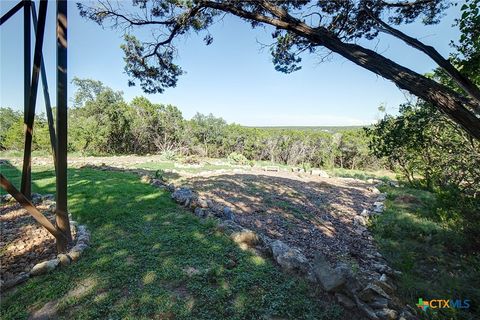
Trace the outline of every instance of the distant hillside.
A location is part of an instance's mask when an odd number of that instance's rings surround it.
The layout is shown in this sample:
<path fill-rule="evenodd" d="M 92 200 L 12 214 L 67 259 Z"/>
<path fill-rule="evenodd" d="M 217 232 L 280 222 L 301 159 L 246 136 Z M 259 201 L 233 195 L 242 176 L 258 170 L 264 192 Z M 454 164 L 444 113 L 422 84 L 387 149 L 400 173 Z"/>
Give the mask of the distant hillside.
<path fill-rule="evenodd" d="M 295 130 L 315 131 L 336 132 L 350 130 L 356 130 L 361 129 L 365 127 L 369 127 L 369 125 L 364 125 L 366 126 L 254 126 L 253 128 L 278 130 L 276 129 Z"/>

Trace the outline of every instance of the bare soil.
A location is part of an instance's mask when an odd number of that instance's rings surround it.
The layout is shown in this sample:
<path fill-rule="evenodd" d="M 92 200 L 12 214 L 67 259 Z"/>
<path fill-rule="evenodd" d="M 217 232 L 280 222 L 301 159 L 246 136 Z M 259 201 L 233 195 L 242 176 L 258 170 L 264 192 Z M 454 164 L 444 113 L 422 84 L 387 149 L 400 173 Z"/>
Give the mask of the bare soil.
<path fill-rule="evenodd" d="M 369 209 L 377 196 L 370 190 L 371 184 L 356 179 L 338 178 L 324 178 L 303 174 L 284 172 L 267 172 L 258 170 L 251 172 L 243 173 L 217 174 L 213 173 L 207 176 L 193 176 L 185 180 L 186 184 L 202 196 L 234 209 L 236 221 L 243 226 L 263 233 L 274 239 L 279 239 L 302 250 L 308 259 L 313 259 L 316 252 L 321 252 L 327 256 L 331 262 L 345 261 L 354 267 L 371 274 L 372 254 L 376 252 L 372 237 L 368 233 L 360 234 L 356 233 L 353 218 L 365 209 Z"/>
<path fill-rule="evenodd" d="M 4 204 L 0 206 L 0 279 L 5 282 L 14 278 L 24 272 L 29 272 L 34 265 L 43 261 L 56 258 L 56 254 L 55 239 L 48 231 L 35 221 L 31 215 L 17 203 Z M 48 211 L 48 204 L 41 204 L 36 207 L 51 221 L 54 221 L 54 216 L 52 212 Z"/>

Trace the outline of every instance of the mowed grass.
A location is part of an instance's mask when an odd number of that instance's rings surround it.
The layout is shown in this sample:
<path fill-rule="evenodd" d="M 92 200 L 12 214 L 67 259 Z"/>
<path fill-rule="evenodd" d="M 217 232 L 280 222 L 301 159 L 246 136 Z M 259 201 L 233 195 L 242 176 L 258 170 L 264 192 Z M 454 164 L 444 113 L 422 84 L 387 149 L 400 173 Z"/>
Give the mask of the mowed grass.
<path fill-rule="evenodd" d="M 372 230 L 381 252 L 393 267 L 403 273 L 398 282 L 399 292 L 406 303 L 414 307 L 420 297 L 425 301 L 433 299 L 460 300 L 469 299 L 471 305 L 469 309 L 429 309 L 427 313 L 420 312 L 422 319 L 480 319 L 480 257 L 476 255 L 466 255 L 462 249 L 465 240 L 458 228 L 458 222 L 445 219 L 438 213 L 437 202 L 434 194 L 429 192 L 416 189 L 383 187 L 382 191 L 387 191 L 386 211 L 373 222 Z"/>
<path fill-rule="evenodd" d="M 77 221 L 87 225 L 92 234 L 91 246 L 78 262 L 49 274 L 31 279 L 11 292 L 7 292 L 1 299 L 1 319 L 27 319 L 32 312 L 41 308 L 48 302 L 58 305 L 57 317 L 67 319 L 343 319 L 342 310 L 330 301 L 322 301 L 322 295 L 300 278 L 284 274 L 270 262 L 241 250 L 226 237 L 218 232 L 213 221 L 202 221 L 176 205 L 165 191 L 140 182 L 137 176 L 124 173 L 99 171 L 91 169 L 69 169 L 69 211 Z M 33 192 L 55 193 L 54 174 L 51 168 L 33 168 Z M 2 166 L 0 171 L 18 186 L 20 173 L 17 167 Z"/>
<path fill-rule="evenodd" d="M 203 171 L 210 171 L 226 169 L 230 169 L 230 170 L 236 167 L 232 165 L 221 165 L 206 163 L 201 164 L 200 166 L 184 167 L 175 167 L 175 161 L 163 161 L 161 162 L 147 162 L 133 165 L 133 167 L 142 169 L 151 170 L 167 170 L 167 169 L 187 172 L 192 173 L 197 173 Z"/>
<path fill-rule="evenodd" d="M 394 172 L 386 170 L 368 171 L 350 169 L 336 168 L 326 170 L 330 175 L 336 177 L 353 178 L 362 180 L 373 179 L 378 179 L 386 181 L 391 180 L 395 180 L 396 176 Z"/>

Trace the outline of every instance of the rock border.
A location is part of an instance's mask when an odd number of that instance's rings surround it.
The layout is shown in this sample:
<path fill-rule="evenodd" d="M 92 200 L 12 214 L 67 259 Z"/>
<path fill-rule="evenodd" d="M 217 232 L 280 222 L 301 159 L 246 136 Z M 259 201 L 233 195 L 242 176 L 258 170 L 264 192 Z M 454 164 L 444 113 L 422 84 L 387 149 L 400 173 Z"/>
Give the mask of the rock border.
<path fill-rule="evenodd" d="M 85 225 L 82 225 L 72 219 L 72 215 L 69 215 L 71 229 L 76 231 L 75 245 L 66 253 L 59 253 L 55 259 L 48 260 L 35 264 L 30 271 L 20 273 L 17 277 L 1 283 L 2 292 L 12 288 L 26 281 L 31 277 L 38 276 L 51 272 L 60 266 L 65 267 L 78 260 L 83 253 L 89 246 L 91 234 Z M 51 194 L 43 195 L 33 193 L 32 196 L 32 202 L 36 204 L 45 201 L 49 201 L 49 210 L 53 210 L 55 207 L 55 201 L 51 200 L 55 197 Z M 8 194 L 0 197 L 0 203 L 6 203 L 11 202 L 13 198 Z"/>
<path fill-rule="evenodd" d="M 309 261 L 303 254 L 300 249 L 288 245 L 280 240 L 274 240 L 265 235 L 243 227 L 235 222 L 235 214 L 230 207 L 216 204 L 211 200 L 199 196 L 189 188 L 182 186 L 178 187 L 147 175 L 141 175 L 141 181 L 157 187 L 164 188 L 171 192 L 171 198 L 177 203 L 185 207 L 200 218 L 215 218 L 219 220 L 218 228 L 235 242 L 241 249 L 253 251 L 258 254 L 271 257 L 280 266 L 283 271 L 297 274 L 303 276 L 309 281 L 315 284 L 319 284 L 324 290 L 334 295 L 337 301 L 347 309 L 358 308 L 368 318 L 373 320 L 386 319 L 392 319 L 406 320 L 415 319 L 415 310 L 409 306 L 403 306 L 395 295 L 396 288 L 392 278 L 399 276 L 401 273 L 389 267 L 384 263 L 375 264 L 376 269 L 381 273 L 381 277 L 362 286 L 347 264 L 339 262 L 336 266 L 332 266 L 320 252 L 313 261 Z M 386 207 L 384 203 L 387 197 L 387 193 L 382 193 L 376 188 L 380 183 L 376 180 L 377 184 L 369 189 L 378 196 L 369 210 L 364 210 L 353 219 L 354 230 L 360 236 L 371 237 L 367 227 L 368 221 L 374 216 L 382 214 Z M 384 259 L 377 251 L 375 258 Z"/>
<path fill-rule="evenodd" d="M 182 186 L 177 187 L 173 184 L 169 184 L 148 174 L 146 170 L 137 169 L 119 168 L 104 166 L 86 165 L 86 167 L 109 171 L 127 172 L 138 175 L 143 183 L 147 183 L 155 187 L 168 190 L 171 194 L 171 198 L 177 203 L 190 210 L 193 214 L 202 219 L 211 218 L 216 219 L 218 223 L 217 228 L 235 242 L 241 249 L 251 251 L 262 256 L 267 256 L 273 259 L 284 272 L 294 273 L 304 277 L 313 284 L 319 285 L 327 292 L 334 295 L 338 303 L 349 309 L 358 308 L 367 318 L 372 320 L 387 319 L 409 320 L 416 319 L 416 310 L 408 305 L 403 305 L 395 295 L 396 287 L 392 279 L 402 274 L 387 265 L 380 253 L 376 252 L 371 258 L 379 262 L 374 264 L 375 269 L 382 275 L 377 279 L 370 279 L 368 283 L 363 284 L 356 278 L 351 269 L 346 263 L 340 262 L 333 266 L 327 261 L 325 256 L 319 252 L 313 261 L 309 261 L 303 254 L 300 249 L 288 245 L 282 241 L 272 239 L 265 235 L 243 227 L 235 222 L 235 213 L 232 208 L 215 203 L 211 200 L 199 196 L 189 188 Z M 379 180 L 373 179 L 368 182 L 374 185 L 368 189 L 378 196 L 369 209 L 364 210 L 353 218 L 354 231 L 360 236 L 372 238 L 367 227 L 368 222 L 371 218 L 384 212 L 387 193 L 382 193 L 376 188 L 385 183 Z M 397 183 L 389 183 L 389 185 L 397 187 Z"/>

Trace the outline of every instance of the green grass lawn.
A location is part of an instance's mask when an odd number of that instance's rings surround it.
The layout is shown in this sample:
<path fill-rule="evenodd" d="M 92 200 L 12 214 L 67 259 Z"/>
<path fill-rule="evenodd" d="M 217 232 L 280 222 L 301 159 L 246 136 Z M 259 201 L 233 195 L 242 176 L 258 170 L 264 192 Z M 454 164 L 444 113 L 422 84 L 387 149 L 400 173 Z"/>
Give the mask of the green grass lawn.
<path fill-rule="evenodd" d="M 373 179 L 378 179 L 386 181 L 390 180 L 394 180 L 396 177 L 394 172 L 389 171 L 385 170 L 371 171 L 358 170 L 350 169 L 337 168 L 333 168 L 326 171 L 332 176 L 337 177 L 353 178 L 362 180 Z"/>
<path fill-rule="evenodd" d="M 203 171 L 209 171 L 227 169 L 231 170 L 235 168 L 235 166 L 229 165 L 219 165 L 207 163 L 203 163 L 201 166 L 195 167 L 175 167 L 175 161 L 164 161 L 160 162 L 149 162 L 137 164 L 133 165 L 133 167 L 138 168 L 149 170 L 160 170 L 173 169 L 186 172 L 193 173 L 197 173 Z"/>
<path fill-rule="evenodd" d="M 461 247 L 466 243 L 458 229 L 458 222 L 452 222 L 438 215 L 436 197 L 431 192 L 414 189 L 383 187 L 382 191 L 387 191 L 386 211 L 373 222 L 372 230 L 381 252 L 393 267 L 403 273 L 398 283 L 399 291 L 405 302 L 414 307 L 420 297 L 424 300 L 437 299 L 469 299 L 471 306 L 468 310 L 454 309 L 430 310 L 421 316 L 426 319 L 480 319 L 480 257 L 473 255 L 466 255 Z"/>
<path fill-rule="evenodd" d="M 271 262 L 240 250 L 229 239 L 218 232 L 213 221 L 201 221 L 175 204 L 165 191 L 140 182 L 137 176 L 124 173 L 99 171 L 91 169 L 69 169 L 69 210 L 76 220 L 87 225 L 92 234 L 91 246 L 77 263 L 44 276 L 33 278 L 1 298 L 1 319 L 26 319 L 32 311 L 37 310 L 50 301 L 58 302 L 58 317 L 69 319 L 344 319 L 341 308 L 332 303 L 303 280 L 280 272 Z M 55 189 L 53 171 L 49 168 L 33 168 L 33 192 L 54 193 Z M 20 172 L 14 167 L 2 166 L 0 171 L 18 186 Z"/>

